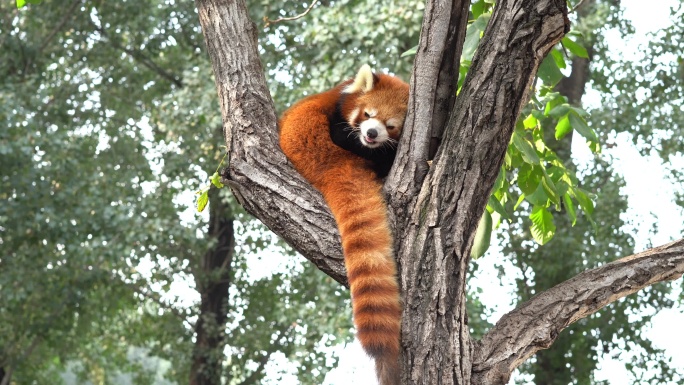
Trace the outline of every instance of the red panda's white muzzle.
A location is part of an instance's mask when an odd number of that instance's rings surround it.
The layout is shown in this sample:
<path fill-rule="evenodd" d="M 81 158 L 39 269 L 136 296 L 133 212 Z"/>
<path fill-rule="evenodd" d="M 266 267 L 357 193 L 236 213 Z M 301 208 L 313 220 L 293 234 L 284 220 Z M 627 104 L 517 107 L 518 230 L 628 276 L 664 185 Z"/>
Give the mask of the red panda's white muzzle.
<path fill-rule="evenodd" d="M 381 121 L 377 119 L 372 118 L 366 120 L 359 125 L 361 131 L 360 140 L 363 145 L 372 148 L 376 148 L 380 146 L 389 139 L 389 135 L 386 127 Z"/>

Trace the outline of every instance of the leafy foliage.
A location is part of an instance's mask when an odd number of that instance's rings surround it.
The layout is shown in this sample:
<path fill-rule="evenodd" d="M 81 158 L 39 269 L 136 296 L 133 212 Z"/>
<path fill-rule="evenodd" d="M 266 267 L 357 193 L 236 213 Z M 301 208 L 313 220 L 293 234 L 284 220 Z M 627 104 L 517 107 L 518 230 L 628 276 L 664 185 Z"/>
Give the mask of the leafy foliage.
<path fill-rule="evenodd" d="M 563 196 L 565 214 L 552 212 L 557 229 L 556 236 L 542 247 L 534 247 L 529 244 L 526 220 L 517 213 L 506 231 L 504 253 L 522 273 L 517 292 L 521 302 L 544 290 L 572 277 L 580 272 L 634 252 L 634 241 L 625 229 L 627 224 L 621 216 L 627 209 L 627 202 L 620 190 L 625 184 L 609 165 L 610 159 L 607 155 L 596 154 L 595 163 L 582 171 L 579 181 L 582 186 L 573 197 L 586 215 L 580 216 L 568 194 Z M 672 301 L 667 297 L 672 287 L 665 285 L 657 285 L 601 310 L 597 313 L 572 325 L 558 337 L 550 349 L 538 352 L 534 361 L 526 363 L 521 369 L 533 375 L 536 384 L 597 384 L 594 374 L 599 358 L 605 358 L 611 352 L 626 362 L 626 368 L 632 373 L 635 383 L 663 383 L 681 380 L 671 367 L 665 354 L 642 337 L 642 329 L 650 324 L 652 309 L 672 306 Z M 604 79 L 601 75 L 603 63 L 609 55 L 598 53 L 605 48 L 603 30 L 617 27 L 623 35 L 629 35 L 633 29 L 620 18 L 620 10 L 608 2 L 590 2 L 578 16 L 577 29 L 583 33 L 574 37 L 590 50 L 577 49 L 564 39 L 563 44 L 573 55 L 569 82 L 578 82 L 581 76 L 571 76 L 582 69 L 576 58 L 585 58 L 591 50 L 596 72 L 591 72 L 588 79 L 595 88 L 606 90 L 602 100 L 610 100 L 615 90 L 622 95 L 622 88 L 613 88 L 609 91 L 601 85 Z M 600 113 L 587 114 L 569 103 L 550 106 L 544 119 L 558 118 L 553 139 L 548 131 L 544 135 L 547 145 L 554 148 L 560 159 L 571 169 L 575 168 L 570 157 L 571 140 L 584 137 L 591 149 L 599 139 L 605 142 L 610 134 Z M 642 368 L 655 366 L 662 370 L 647 371 Z M 573 127 L 579 136 L 567 135 Z M 630 346 L 631 353 L 624 351 L 623 346 Z M 640 363 L 632 366 L 631 361 Z"/>
<path fill-rule="evenodd" d="M 1 5 L 0 118 L 6 128 L 0 131 L 3 204 L 0 211 L 0 295 L 4 300 L 0 308 L 0 368 L 12 370 L 12 378 L 22 383 L 53 384 L 73 376 L 96 383 L 115 383 L 122 372 L 139 383 L 163 383 L 161 375 L 174 382 L 186 382 L 189 376 L 194 324 L 200 313 L 191 299 L 173 297 L 179 282 L 204 282 L 199 267 L 202 256 L 213 244 L 205 239 L 206 221 L 191 216 L 179 199 L 199 187 L 204 166 L 221 162 L 220 140 L 209 141 L 221 126 L 210 67 L 200 53 L 202 39 L 192 3 L 170 5 L 163 1 L 96 3 L 51 2 L 18 14 Z M 346 295 L 315 269 L 294 269 L 254 283 L 243 272 L 259 253 L 292 254 L 275 241 L 267 241 L 264 228 L 238 208 L 230 196 L 225 196 L 235 216 L 240 243 L 230 268 L 235 278 L 231 287 L 231 322 L 260 320 L 262 328 L 224 328 L 234 355 L 227 361 L 225 378 L 253 368 L 267 350 L 276 350 L 300 368 L 301 383 L 318 383 L 328 367 L 322 348 L 349 336 L 349 317 L 344 317 Z M 292 324 L 306 325 L 291 330 L 287 339 L 269 339 L 275 327 Z M 163 370 L 142 365 L 141 355 L 165 364 Z M 313 300 L 327 305 L 312 308 Z M 256 304 L 243 309 L 242 303 Z"/>

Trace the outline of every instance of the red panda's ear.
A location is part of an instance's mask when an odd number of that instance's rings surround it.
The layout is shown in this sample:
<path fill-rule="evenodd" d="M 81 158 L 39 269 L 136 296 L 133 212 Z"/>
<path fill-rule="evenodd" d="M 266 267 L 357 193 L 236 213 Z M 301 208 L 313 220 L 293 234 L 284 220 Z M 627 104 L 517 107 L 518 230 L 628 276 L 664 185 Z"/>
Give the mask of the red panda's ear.
<path fill-rule="evenodd" d="M 342 92 L 350 94 L 358 92 L 367 92 L 373 89 L 374 84 L 378 79 L 376 75 L 372 71 L 368 64 L 364 64 L 359 70 L 355 77 L 353 82 L 344 89 Z"/>

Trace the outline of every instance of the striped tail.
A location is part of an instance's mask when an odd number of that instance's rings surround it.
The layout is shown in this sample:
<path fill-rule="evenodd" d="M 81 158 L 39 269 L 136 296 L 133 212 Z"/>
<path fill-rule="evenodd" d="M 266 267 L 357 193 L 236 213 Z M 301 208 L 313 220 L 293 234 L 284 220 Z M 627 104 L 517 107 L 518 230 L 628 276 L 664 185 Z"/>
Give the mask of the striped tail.
<path fill-rule="evenodd" d="M 375 359 L 377 375 L 380 385 L 399 385 L 399 366 L 401 311 L 396 265 L 393 255 L 392 238 L 387 219 L 386 205 L 381 190 L 382 186 L 373 172 L 365 169 L 345 169 L 337 175 L 341 180 L 331 184 L 326 184 L 321 190 L 337 221 L 340 232 L 351 294 L 354 320 L 357 330 L 357 336 L 366 352 Z"/>

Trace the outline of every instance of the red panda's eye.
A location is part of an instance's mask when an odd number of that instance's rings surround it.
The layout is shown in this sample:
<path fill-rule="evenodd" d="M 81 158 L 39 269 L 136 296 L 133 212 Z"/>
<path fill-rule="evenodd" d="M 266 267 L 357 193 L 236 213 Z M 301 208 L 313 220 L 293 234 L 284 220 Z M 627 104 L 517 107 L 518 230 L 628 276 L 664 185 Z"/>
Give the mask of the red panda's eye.
<path fill-rule="evenodd" d="M 364 114 L 366 118 L 370 118 L 370 116 L 368 112 L 364 112 Z"/>
<path fill-rule="evenodd" d="M 387 126 L 388 131 L 389 130 L 392 130 L 396 128 L 395 126 Z"/>

